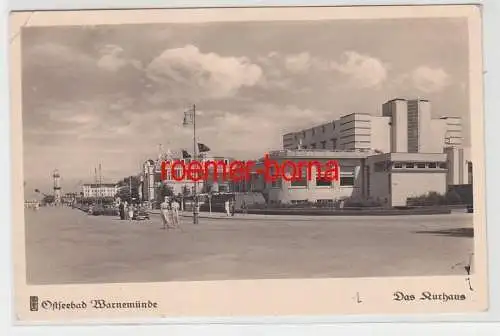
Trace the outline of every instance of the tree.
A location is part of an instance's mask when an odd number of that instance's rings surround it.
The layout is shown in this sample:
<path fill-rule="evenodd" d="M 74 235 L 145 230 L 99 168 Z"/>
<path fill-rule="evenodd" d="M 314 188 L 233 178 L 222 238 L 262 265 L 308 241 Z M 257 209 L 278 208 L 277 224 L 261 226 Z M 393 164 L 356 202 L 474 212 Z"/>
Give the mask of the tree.
<path fill-rule="evenodd" d="M 182 195 L 185 196 L 189 196 L 191 193 L 190 189 L 186 186 L 184 185 L 182 188 Z"/>
<path fill-rule="evenodd" d="M 161 184 L 157 193 L 158 197 L 157 199 L 160 203 L 161 202 L 163 201 L 165 197 L 173 197 L 174 196 L 174 192 L 172 187 L 166 184 L 162 183 Z"/>
<path fill-rule="evenodd" d="M 55 202 L 55 196 L 51 195 L 45 195 L 42 200 L 42 203 L 45 204 L 51 204 Z"/>
<path fill-rule="evenodd" d="M 118 191 L 116 195 L 118 197 L 123 201 L 131 202 L 134 197 L 137 201 L 139 199 L 139 195 L 138 188 L 140 184 L 140 180 L 138 176 L 129 176 L 118 182 Z"/>

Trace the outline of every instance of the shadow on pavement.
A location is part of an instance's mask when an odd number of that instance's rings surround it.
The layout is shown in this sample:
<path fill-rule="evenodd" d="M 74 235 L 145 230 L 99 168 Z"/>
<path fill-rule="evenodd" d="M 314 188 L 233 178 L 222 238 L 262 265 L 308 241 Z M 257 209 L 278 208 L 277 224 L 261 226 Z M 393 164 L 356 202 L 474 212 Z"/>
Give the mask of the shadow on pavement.
<path fill-rule="evenodd" d="M 474 232 L 473 228 L 456 228 L 458 229 L 437 230 L 417 231 L 414 233 L 421 234 L 430 234 L 440 236 L 438 235 L 453 237 L 465 237 L 470 238 L 474 237 Z"/>

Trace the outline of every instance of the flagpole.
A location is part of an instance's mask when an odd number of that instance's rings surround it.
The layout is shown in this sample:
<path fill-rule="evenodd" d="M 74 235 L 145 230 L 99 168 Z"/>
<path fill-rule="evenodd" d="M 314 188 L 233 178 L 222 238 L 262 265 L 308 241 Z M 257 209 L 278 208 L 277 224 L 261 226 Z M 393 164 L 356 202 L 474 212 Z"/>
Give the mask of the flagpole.
<path fill-rule="evenodd" d="M 194 182 L 193 204 L 193 224 L 198 224 L 199 215 L 198 208 L 197 186 L 197 181 Z M 196 106 L 194 103 L 192 112 L 193 116 L 193 157 L 195 161 L 197 158 L 197 151 L 196 130 Z"/>

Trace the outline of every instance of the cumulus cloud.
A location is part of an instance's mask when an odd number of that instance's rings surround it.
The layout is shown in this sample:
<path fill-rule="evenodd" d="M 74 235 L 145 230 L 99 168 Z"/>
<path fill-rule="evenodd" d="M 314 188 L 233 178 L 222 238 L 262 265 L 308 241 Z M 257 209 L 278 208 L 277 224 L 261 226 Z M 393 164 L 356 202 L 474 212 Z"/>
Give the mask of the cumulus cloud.
<path fill-rule="evenodd" d="M 257 65 L 250 62 L 250 60 L 244 57 L 227 57 L 219 55 L 215 53 L 203 53 L 196 47 L 192 45 L 188 45 L 184 47 L 166 50 L 157 57 L 148 65 L 146 72 L 149 79 L 158 84 L 166 86 L 175 91 L 176 94 L 185 94 L 210 98 L 224 98 L 235 94 L 239 90 L 244 87 L 251 87 L 257 84 L 263 75 L 262 69 Z"/>
<path fill-rule="evenodd" d="M 311 61 L 311 56 L 308 52 L 304 52 L 296 55 L 291 55 L 285 58 L 285 63 L 286 69 L 293 73 L 299 73 L 306 72 L 310 69 L 312 60 Z"/>
<path fill-rule="evenodd" d="M 132 66 L 135 68 L 140 69 L 142 66 L 141 62 L 136 60 L 126 58 L 124 50 L 120 46 L 114 45 L 107 45 L 100 50 L 101 57 L 98 61 L 97 64 L 99 68 L 110 71 L 115 72 L 126 66 Z"/>
<path fill-rule="evenodd" d="M 352 84 L 361 88 L 376 87 L 382 84 L 387 79 L 388 73 L 387 66 L 381 60 L 367 55 L 363 55 L 353 51 L 349 51 L 344 53 L 342 62 L 331 61 L 331 68 L 351 78 Z"/>
<path fill-rule="evenodd" d="M 365 88 L 378 87 L 386 81 L 388 74 L 388 65 L 376 58 L 371 56 L 361 54 L 354 51 L 348 51 L 342 54 L 340 60 L 334 60 L 314 55 L 308 52 L 284 55 L 276 52 L 272 52 L 265 56 L 258 57 L 259 62 L 265 66 L 265 72 L 266 76 L 264 84 L 276 84 L 275 87 L 285 87 L 291 83 L 291 79 L 297 76 L 301 77 L 300 83 L 304 83 L 303 81 L 306 76 L 311 77 L 313 83 L 321 82 L 321 86 L 326 87 L 340 79 L 350 87 L 359 88 Z"/>
<path fill-rule="evenodd" d="M 418 90 L 428 93 L 438 92 L 441 91 L 450 84 L 450 77 L 444 69 L 440 68 L 433 68 L 426 66 L 420 66 L 411 72 L 411 77 L 413 84 Z"/>

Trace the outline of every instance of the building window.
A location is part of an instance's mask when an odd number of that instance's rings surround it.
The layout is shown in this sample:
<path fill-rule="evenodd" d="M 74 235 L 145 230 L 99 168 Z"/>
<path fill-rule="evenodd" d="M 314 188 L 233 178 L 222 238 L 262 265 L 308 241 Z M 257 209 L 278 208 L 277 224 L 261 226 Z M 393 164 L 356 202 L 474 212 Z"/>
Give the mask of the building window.
<path fill-rule="evenodd" d="M 326 128 L 325 127 L 323 124 L 322 129 L 322 133 L 325 133 Z"/>
<path fill-rule="evenodd" d="M 394 168 L 403 168 L 403 164 L 398 162 L 394 163 Z"/>
<path fill-rule="evenodd" d="M 468 168 L 467 166 L 468 170 L 468 173 L 472 173 L 472 162 L 468 162 L 467 164 Z"/>
<path fill-rule="evenodd" d="M 312 144 L 311 145 L 311 149 L 316 149 L 316 144 L 314 143 Z"/>
<path fill-rule="evenodd" d="M 426 164 L 424 163 L 417 163 L 417 168 L 426 168 Z"/>
<path fill-rule="evenodd" d="M 432 162 L 428 164 L 428 167 L 431 168 L 437 168 L 437 164 L 433 162 Z"/>
<path fill-rule="evenodd" d="M 297 179 L 293 179 L 291 182 L 291 186 L 294 187 L 307 187 L 307 169 L 305 168 L 303 168 L 301 172 L 301 178 Z"/>
<path fill-rule="evenodd" d="M 442 162 L 440 163 L 439 164 L 439 168 L 444 169 L 446 169 L 446 163 Z"/>
<path fill-rule="evenodd" d="M 304 139 L 306 136 L 306 132 L 304 131 L 302 131 L 302 138 Z"/>
<path fill-rule="evenodd" d="M 321 143 L 321 147 L 322 149 L 326 149 L 326 141 L 322 141 Z"/>
<path fill-rule="evenodd" d="M 354 186 L 354 177 L 350 177 L 344 176 L 345 177 L 340 177 L 340 186 Z"/>
<path fill-rule="evenodd" d="M 414 163 L 406 163 L 405 166 L 407 168 L 414 168 Z"/>
<path fill-rule="evenodd" d="M 335 149 L 337 148 L 337 139 L 333 138 L 335 139 L 331 139 L 332 143 L 332 148 Z"/>
<path fill-rule="evenodd" d="M 332 181 L 330 181 L 327 179 L 323 178 L 321 173 L 317 173 L 316 180 L 316 186 L 321 187 L 328 187 L 332 185 Z"/>

